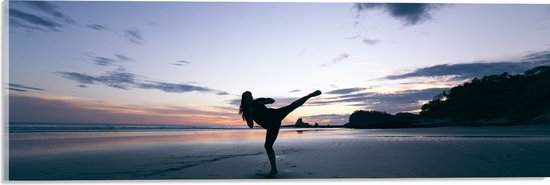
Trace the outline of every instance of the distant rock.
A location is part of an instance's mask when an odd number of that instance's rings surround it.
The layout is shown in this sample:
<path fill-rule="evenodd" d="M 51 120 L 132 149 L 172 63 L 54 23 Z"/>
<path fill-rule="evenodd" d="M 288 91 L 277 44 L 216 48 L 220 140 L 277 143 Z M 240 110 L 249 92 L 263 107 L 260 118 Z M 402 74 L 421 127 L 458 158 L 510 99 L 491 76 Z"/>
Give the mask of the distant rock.
<path fill-rule="evenodd" d="M 304 122 L 302 118 L 299 118 L 296 122 L 294 126 L 292 127 L 301 128 L 305 128 L 314 127 L 308 123 Z"/>

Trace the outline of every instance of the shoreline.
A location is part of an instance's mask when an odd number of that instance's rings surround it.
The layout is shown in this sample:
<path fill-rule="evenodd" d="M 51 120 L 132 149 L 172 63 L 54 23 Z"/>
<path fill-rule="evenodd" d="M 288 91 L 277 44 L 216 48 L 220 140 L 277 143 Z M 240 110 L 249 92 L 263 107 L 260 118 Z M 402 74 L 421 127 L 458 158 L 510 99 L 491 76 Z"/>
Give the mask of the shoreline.
<path fill-rule="evenodd" d="M 8 129 L 9 133 L 29 133 L 52 132 L 133 132 L 170 131 L 201 130 L 250 130 L 252 129 L 245 126 L 239 127 L 205 127 L 191 126 L 169 125 L 143 124 L 137 124 L 95 123 L 85 123 L 82 125 L 67 123 L 50 123 L 28 122 L 10 122 L 8 125 Z M 550 126 L 550 123 L 487 123 L 477 122 L 475 123 L 430 124 L 400 127 L 347 127 L 344 125 L 332 125 L 306 126 L 282 125 L 280 129 L 336 129 L 340 128 L 347 129 L 386 129 L 431 128 L 460 128 L 464 127 L 469 128 L 486 127 L 491 128 L 517 126 Z M 254 126 L 253 130 L 264 130 L 259 126 Z"/>

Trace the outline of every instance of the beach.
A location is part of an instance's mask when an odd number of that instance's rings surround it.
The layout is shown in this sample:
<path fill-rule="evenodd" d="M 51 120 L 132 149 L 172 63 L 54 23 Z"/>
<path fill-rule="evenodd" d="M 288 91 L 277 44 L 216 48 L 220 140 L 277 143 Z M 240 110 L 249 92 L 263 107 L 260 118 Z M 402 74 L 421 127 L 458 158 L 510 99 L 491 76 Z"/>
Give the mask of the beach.
<path fill-rule="evenodd" d="M 310 128 L 306 129 L 282 129 L 274 146 L 279 173 L 272 178 L 279 179 L 369 178 L 435 178 L 474 177 L 550 177 L 550 125 L 524 125 L 520 126 L 486 127 L 457 127 L 385 129 Z M 9 134 L 9 180 L 121 180 L 196 179 L 264 179 L 263 174 L 269 172 L 269 164 L 263 145 L 266 130 L 260 129 L 182 129 L 184 130 L 99 132 L 26 132 Z"/>

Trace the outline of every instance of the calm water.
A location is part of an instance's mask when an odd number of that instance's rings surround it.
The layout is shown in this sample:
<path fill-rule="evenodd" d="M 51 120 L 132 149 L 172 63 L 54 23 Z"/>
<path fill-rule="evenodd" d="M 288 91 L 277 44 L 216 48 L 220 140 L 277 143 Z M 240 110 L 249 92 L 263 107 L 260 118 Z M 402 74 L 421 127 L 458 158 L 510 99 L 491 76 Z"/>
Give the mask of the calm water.
<path fill-rule="evenodd" d="M 179 145 L 208 145 L 257 143 L 262 144 L 265 137 L 265 130 L 261 129 L 235 128 L 199 128 L 176 126 L 124 125 L 102 124 L 104 125 L 84 124 L 79 125 L 61 124 L 17 124 L 10 125 L 9 142 L 9 155 L 13 157 L 32 155 L 41 155 L 54 153 L 73 152 L 92 150 L 115 150 L 122 147 L 137 147 Z M 321 128 L 281 129 L 278 140 L 292 140 L 296 138 L 305 139 L 317 139 L 363 137 L 378 138 L 410 138 L 437 137 L 442 138 L 446 137 L 461 138 L 488 137 L 504 138 L 509 137 L 550 137 L 550 125 L 528 125 L 519 127 L 465 127 L 431 128 L 391 129 L 357 129 L 335 128 Z"/>
<path fill-rule="evenodd" d="M 181 145 L 208 145 L 257 143 L 262 143 L 265 136 L 265 129 L 225 128 L 197 128 L 181 126 L 156 126 L 144 125 L 82 124 L 78 125 L 62 124 L 21 124 L 19 125 L 10 125 L 9 142 L 9 153 L 10 157 L 14 157 L 38 155 L 51 155 L 57 153 L 79 152 L 103 150 L 117 150 L 122 148 L 160 146 Z M 304 137 L 320 138 L 327 137 L 335 137 L 330 135 L 340 135 L 345 136 L 344 132 L 352 130 L 344 129 L 282 129 L 278 138 L 285 139 Z"/>

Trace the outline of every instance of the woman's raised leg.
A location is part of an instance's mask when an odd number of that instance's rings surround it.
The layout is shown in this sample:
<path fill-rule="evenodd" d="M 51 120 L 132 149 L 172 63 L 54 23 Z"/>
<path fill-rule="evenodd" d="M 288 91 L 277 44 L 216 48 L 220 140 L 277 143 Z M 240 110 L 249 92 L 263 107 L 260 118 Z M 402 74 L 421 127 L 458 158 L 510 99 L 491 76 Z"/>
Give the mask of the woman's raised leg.
<path fill-rule="evenodd" d="M 289 105 L 286 106 L 279 109 L 281 111 L 280 116 L 281 121 L 291 112 L 297 108 L 303 105 L 308 99 L 313 97 L 318 96 L 322 93 L 321 92 L 320 90 L 317 90 L 313 92 L 293 102 Z"/>

